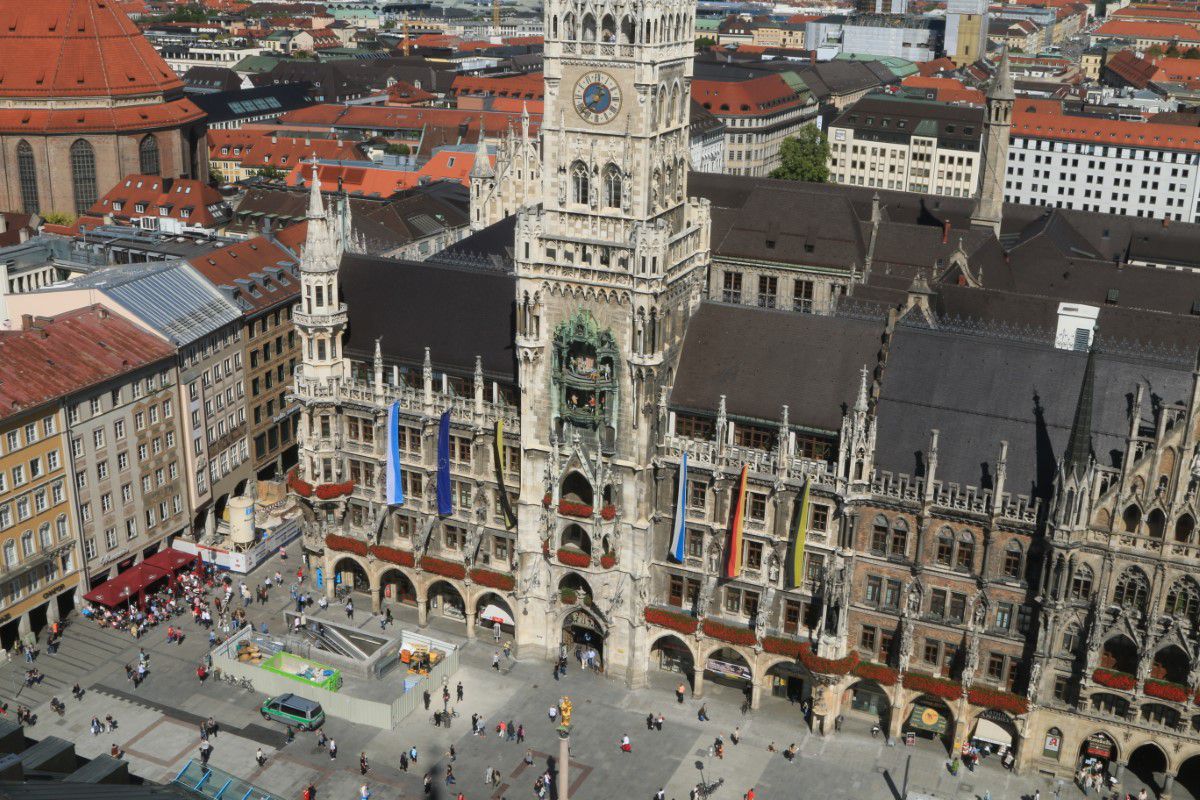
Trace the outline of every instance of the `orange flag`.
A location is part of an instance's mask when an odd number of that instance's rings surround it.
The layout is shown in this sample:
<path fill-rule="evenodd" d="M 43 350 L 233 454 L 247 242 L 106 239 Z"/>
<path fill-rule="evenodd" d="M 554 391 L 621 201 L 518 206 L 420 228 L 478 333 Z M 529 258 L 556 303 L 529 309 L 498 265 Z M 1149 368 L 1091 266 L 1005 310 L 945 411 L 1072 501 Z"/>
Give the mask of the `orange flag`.
<path fill-rule="evenodd" d="M 725 579 L 737 578 L 740 574 L 742 563 L 742 536 L 745 495 L 747 479 L 748 465 L 743 465 L 735 500 L 733 517 L 725 566 Z"/>

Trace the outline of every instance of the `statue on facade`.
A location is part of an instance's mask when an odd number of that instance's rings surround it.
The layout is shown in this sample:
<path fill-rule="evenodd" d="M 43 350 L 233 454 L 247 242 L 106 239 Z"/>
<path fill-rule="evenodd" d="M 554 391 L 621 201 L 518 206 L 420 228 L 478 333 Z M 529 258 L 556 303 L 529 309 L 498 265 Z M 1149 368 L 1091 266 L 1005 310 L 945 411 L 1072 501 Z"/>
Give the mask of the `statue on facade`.
<path fill-rule="evenodd" d="M 773 552 L 769 558 L 768 569 L 768 577 L 771 582 L 774 583 L 778 581 L 780 573 L 780 559 L 778 553 Z"/>
<path fill-rule="evenodd" d="M 1041 661 L 1035 660 L 1030 671 L 1026 695 L 1031 705 L 1036 705 L 1039 697 L 1042 665 Z"/>
<path fill-rule="evenodd" d="M 965 643 L 964 664 L 961 677 L 961 682 L 968 687 L 973 681 L 978 669 L 980 637 L 978 628 L 973 624 L 968 630 Z"/>
<path fill-rule="evenodd" d="M 913 646 L 913 626 L 910 618 L 906 614 L 900 618 L 900 636 L 897 667 L 902 672 L 907 671 L 912 654 Z"/>

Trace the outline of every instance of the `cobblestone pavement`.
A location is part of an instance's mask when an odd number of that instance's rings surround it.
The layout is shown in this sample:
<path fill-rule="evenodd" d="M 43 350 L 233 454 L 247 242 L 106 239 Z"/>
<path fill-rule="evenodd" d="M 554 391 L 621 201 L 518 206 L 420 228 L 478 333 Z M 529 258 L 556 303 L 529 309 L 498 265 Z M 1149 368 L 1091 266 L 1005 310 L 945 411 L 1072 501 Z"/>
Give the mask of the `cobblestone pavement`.
<path fill-rule="evenodd" d="M 905 789 L 956 800 L 982 797 L 986 790 L 994 800 L 1029 798 L 1037 788 L 1050 800 L 1056 787 L 1041 777 L 1013 775 L 986 760 L 976 772 L 949 776 L 942 751 L 931 743 L 892 747 L 869 736 L 869 724 L 850 719 L 837 736 L 821 737 L 802 729 L 799 709 L 780 699 L 764 698 L 763 707 L 742 717 L 739 692 L 706 684 L 707 723 L 697 720 L 698 699 L 677 703 L 672 691 L 678 676 L 657 672 L 647 688 L 630 691 L 621 683 L 574 669 L 558 682 L 545 661 L 516 661 L 498 674 L 489 669 L 494 646 L 489 635 L 468 643 L 461 622 L 431 617 L 430 635 L 465 644 L 455 680 L 461 680 L 466 694 L 452 729 L 437 728 L 418 710 L 392 732 L 330 719 L 325 730 L 339 743 L 336 761 L 315 747 L 315 734 L 304 734 L 285 746 L 282 726 L 263 722 L 257 711 L 263 696 L 212 682 L 201 685 L 193 672 L 206 651 L 207 638 L 187 617 L 182 626 L 188 635 L 181 645 L 167 644 L 164 631 L 157 630 L 137 641 L 74 616 L 57 655 L 42 654 L 36 664 L 48 677 L 34 689 L 19 686 L 24 662 L 0 663 L 0 700 L 34 706 L 40 720 L 27 734 L 37 739 L 52 735 L 75 740 L 79 754 L 92 757 L 118 744 L 136 772 L 152 780 L 169 781 L 199 750 L 198 722 L 212 715 L 222 726 L 213 743 L 212 763 L 283 798 L 297 798 L 310 781 L 318 786 L 320 798 L 355 799 L 364 780 L 377 799 L 421 796 L 422 775 L 434 769 L 436 797 L 453 797 L 460 790 L 468 800 L 533 797 L 532 783 L 558 753 L 558 741 L 546 711 L 565 693 L 575 704 L 570 775 L 572 798 L 650 800 L 661 786 L 670 800 L 684 800 L 698 780 L 725 781 L 713 797 L 737 800 L 753 787 L 758 798 L 902 798 Z M 269 603 L 249 607 L 250 621 L 277 629 L 289 600 L 286 588 L 273 590 Z M 125 677 L 123 664 L 136 662 L 138 646 L 150 653 L 151 676 L 137 689 Z M 528 741 L 523 745 L 503 740 L 493 730 L 501 718 L 525 725 Z M 110 714 L 119 722 L 116 732 L 90 735 L 89 721 Z M 796 741 L 802 754 L 793 764 L 766 749 L 772 741 L 779 750 Z M 488 723 L 485 738 L 468 735 L 470 714 L 479 713 Z M 399 769 L 399 753 L 416 745 L 419 759 L 406 773 Z M 442 777 L 453 744 L 456 785 L 446 786 Z M 645 717 L 650 712 L 667 718 L 662 732 L 646 730 Z M 396 608 L 397 625 L 415 627 L 415 610 Z M 483 781 L 488 765 L 500 769 L 502 783 L 495 790 Z M 47 706 L 51 695 L 68 701 L 65 716 L 56 717 Z M 718 734 L 727 741 L 724 759 L 709 756 L 710 745 Z M 358 772 L 358 754 L 365 751 L 372 767 L 365 779 Z M 278 567 L 271 561 L 246 582 L 256 584 Z M 378 618 L 359 613 L 355 621 L 365 629 L 378 624 Z M 80 701 L 70 700 L 70 687 L 77 682 L 87 690 Z M 1075 800 L 1081 793 L 1069 784 L 1061 788 L 1063 800 Z M 628 733 L 634 752 L 621 754 L 617 742 Z M 733 747 L 728 738 L 735 725 L 741 728 L 741 743 Z M 522 762 L 526 746 L 536 753 L 533 767 Z M 261 768 L 254 759 L 260 746 L 268 758 Z"/>

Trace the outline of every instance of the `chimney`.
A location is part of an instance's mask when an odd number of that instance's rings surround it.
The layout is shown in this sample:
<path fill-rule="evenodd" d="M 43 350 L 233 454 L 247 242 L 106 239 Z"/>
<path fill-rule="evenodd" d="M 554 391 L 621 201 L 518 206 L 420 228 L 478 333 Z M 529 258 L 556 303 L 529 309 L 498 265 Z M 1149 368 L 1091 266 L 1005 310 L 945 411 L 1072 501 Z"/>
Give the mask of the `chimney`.
<path fill-rule="evenodd" d="M 108 309 L 102 305 L 98 305 L 97 308 L 97 315 L 99 319 L 104 320 L 108 319 L 109 315 Z"/>
<path fill-rule="evenodd" d="M 1170 221 L 1170 217 L 1165 215 L 1162 221 L 1162 227 L 1165 228 L 1169 227 Z"/>
<path fill-rule="evenodd" d="M 947 244 L 949 235 L 951 228 L 951 222 L 948 220 L 944 220 L 943 225 L 942 244 Z"/>
<path fill-rule="evenodd" d="M 21 314 L 21 330 L 26 331 L 31 330 L 33 318 L 31 314 Z"/>

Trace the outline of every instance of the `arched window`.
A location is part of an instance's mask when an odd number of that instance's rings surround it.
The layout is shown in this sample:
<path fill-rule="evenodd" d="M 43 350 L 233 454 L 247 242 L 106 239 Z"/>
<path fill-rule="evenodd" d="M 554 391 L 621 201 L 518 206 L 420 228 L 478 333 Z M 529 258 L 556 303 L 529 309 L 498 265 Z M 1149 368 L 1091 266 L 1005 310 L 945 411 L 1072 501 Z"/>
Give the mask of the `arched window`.
<path fill-rule="evenodd" d="M 948 529 L 944 529 L 937 534 L 936 549 L 936 563 L 940 565 L 948 567 L 952 565 L 953 551 L 953 537 Z"/>
<path fill-rule="evenodd" d="M 971 571 L 973 567 L 974 545 L 974 540 L 972 536 L 969 532 L 964 532 L 959 535 L 958 545 L 956 551 L 955 568 L 968 571 Z"/>
<path fill-rule="evenodd" d="M 53 540 L 51 532 L 51 526 L 49 522 L 44 522 L 39 528 L 38 535 L 40 548 L 43 550 L 49 550 L 53 545 Z"/>
<path fill-rule="evenodd" d="M 1144 573 L 1135 568 L 1130 568 L 1123 573 L 1117 582 L 1113 598 L 1115 604 L 1124 608 L 1140 611 L 1145 611 L 1149 589 L 1149 585 Z"/>
<path fill-rule="evenodd" d="M 563 23 L 563 38 L 567 40 L 576 40 L 576 21 L 573 13 L 569 13 L 564 16 Z"/>
<path fill-rule="evenodd" d="M 870 548 L 872 552 L 879 554 L 884 554 L 887 550 L 888 535 L 890 526 L 886 517 L 882 515 L 877 515 L 873 523 Z"/>
<path fill-rule="evenodd" d="M 1141 513 L 1139 508 L 1135 505 L 1130 505 L 1125 511 L 1123 515 L 1123 523 L 1125 532 L 1132 532 L 1136 533 L 1141 519 Z"/>
<path fill-rule="evenodd" d="M 897 518 L 893 524 L 891 537 L 890 554 L 897 556 L 906 556 L 908 533 L 907 524 L 903 518 Z"/>
<path fill-rule="evenodd" d="M 614 17 L 610 14 L 605 14 L 601 21 L 601 42 L 612 43 L 616 41 L 616 22 Z"/>
<path fill-rule="evenodd" d="M 636 37 L 636 25 L 631 16 L 626 16 L 622 18 L 620 27 L 621 35 L 620 41 L 624 44 L 633 44 Z"/>
<path fill-rule="evenodd" d="M 552 27 L 551 38 L 557 40 L 558 36 L 559 25 L 557 16 L 553 16 L 551 22 Z"/>
<path fill-rule="evenodd" d="M 620 169 L 615 164 L 611 164 L 606 167 L 604 175 L 604 205 L 609 208 L 619 208 L 622 203 L 622 181 Z"/>
<path fill-rule="evenodd" d="M 1195 522 L 1193 517 L 1188 514 L 1183 514 L 1177 521 L 1175 525 L 1175 540 L 1181 542 L 1189 542 L 1195 527 Z"/>
<path fill-rule="evenodd" d="M 1044 741 L 1042 757 L 1044 758 L 1057 761 L 1061 750 L 1062 750 L 1063 736 L 1061 730 L 1056 727 L 1052 727 L 1046 733 Z"/>
<path fill-rule="evenodd" d="M 1200 592 L 1195 581 L 1188 577 L 1181 577 L 1172 584 L 1167 594 L 1164 610 L 1166 614 L 1181 616 L 1194 621 L 1200 608 Z"/>
<path fill-rule="evenodd" d="M 1006 576 L 1013 578 L 1020 578 L 1022 570 L 1023 552 L 1019 543 L 1014 540 L 1010 540 L 1005 549 L 1003 565 L 1003 571 Z"/>
<path fill-rule="evenodd" d="M 590 195 L 589 174 L 587 165 L 582 162 L 578 161 L 573 164 L 571 169 L 572 195 L 573 202 L 580 204 L 588 204 Z"/>
<path fill-rule="evenodd" d="M 16 150 L 19 180 L 23 210 L 29 214 L 36 214 L 40 212 L 40 207 L 35 159 L 32 148 L 27 141 L 21 140 L 18 144 Z"/>
<path fill-rule="evenodd" d="M 1092 592 L 1093 578 L 1093 572 L 1090 566 L 1083 564 L 1076 568 L 1072 577 L 1070 592 L 1070 599 L 1075 600 L 1087 600 L 1090 596 Z"/>
<path fill-rule="evenodd" d="M 670 125 L 675 123 L 678 110 L 680 96 L 678 83 L 671 87 L 665 122 Z"/>
<path fill-rule="evenodd" d="M 66 537 L 68 532 L 67 519 L 66 515 L 60 515 L 56 521 L 56 533 L 57 537 L 60 541 Z"/>
<path fill-rule="evenodd" d="M 597 30 L 595 17 L 590 13 L 583 16 L 582 29 L 582 40 L 586 42 L 592 42 L 596 41 L 597 35 Z"/>
<path fill-rule="evenodd" d="M 1078 649 L 1080 642 L 1080 627 L 1078 623 L 1072 622 L 1065 630 L 1062 637 L 1061 650 L 1064 655 L 1075 655 Z"/>
<path fill-rule="evenodd" d="M 75 206 L 75 211 L 80 214 L 86 213 L 96 201 L 97 197 L 95 162 L 95 155 L 92 145 L 84 139 L 78 139 L 70 147 L 70 160 Z"/>
<path fill-rule="evenodd" d="M 16 565 L 17 561 L 17 552 L 16 543 L 14 540 L 10 540 L 4 543 L 4 561 L 6 567 L 11 567 Z"/>
<path fill-rule="evenodd" d="M 160 165 L 159 150 L 157 142 L 153 134 L 148 134 L 141 141 L 139 145 L 139 157 L 140 173 L 147 175 L 158 175 L 160 172 Z"/>
<path fill-rule="evenodd" d="M 1161 509 L 1153 509 L 1146 518 L 1147 530 L 1148 535 L 1154 538 L 1163 538 L 1166 524 L 1165 516 Z"/>
<path fill-rule="evenodd" d="M 27 558 L 33 555 L 36 551 L 34 540 L 34 535 L 32 531 L 27 530 L 21 535 L 22 555 Z"/>

